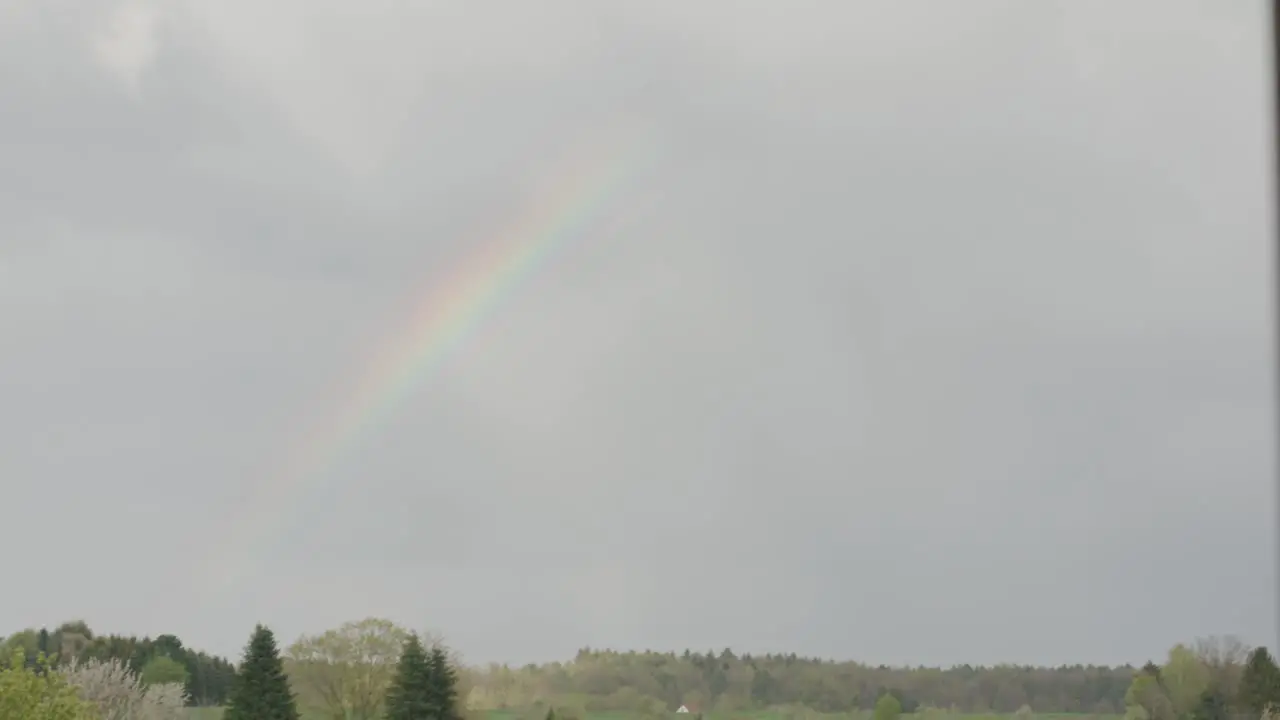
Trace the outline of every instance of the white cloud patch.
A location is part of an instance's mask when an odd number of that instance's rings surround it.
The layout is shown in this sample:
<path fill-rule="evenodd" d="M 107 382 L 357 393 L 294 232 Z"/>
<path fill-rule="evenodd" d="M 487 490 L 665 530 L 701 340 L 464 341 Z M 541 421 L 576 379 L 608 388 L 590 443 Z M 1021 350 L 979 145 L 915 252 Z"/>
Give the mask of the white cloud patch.
<path fill-rule="evenodd" d="M 132 93 L 140 92 L 143 77 L 157 57 L 159 47 L 160 13 L 151 0 L 127 0 L 116 7 L 109 15 L 104 26 L 97 30 L 91 38 L 94 55 L 101 66 L 123 84 Z"/>

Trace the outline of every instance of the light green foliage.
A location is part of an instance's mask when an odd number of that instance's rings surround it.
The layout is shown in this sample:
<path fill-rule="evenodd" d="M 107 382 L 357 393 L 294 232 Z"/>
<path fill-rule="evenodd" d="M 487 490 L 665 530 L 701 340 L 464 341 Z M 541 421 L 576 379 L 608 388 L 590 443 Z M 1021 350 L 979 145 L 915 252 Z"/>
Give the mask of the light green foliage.
<path fill-rule="evenodd" d="M 1146 710 L 1140 705 L 1130 705 L 1126 707 L 1126 711 L 1123 716 L 1123 720 L 1149 720 L 1149 715 Z"/>
<path fill-rule="evenodd" d="M 24 665 L 28 659 L 36 657 L 39 643 L 37 630 L 28 629 L 14 633 L 5 639 L 0 645 L 0 660 L 7 663 L 20 651 L 23 657 Z"/>
<path fill-rule="evenodd" d="M 25 651 L 19 647 L 11 651 L 9 666 L 0 671 L 0 718 L 19 720 L 93 720 L 95 711 L 90 704 L 79 698 L 74 687 L 70 686 L 62 675 L 50 669 L 47 660 L 41 655 L 37 660 L 37 668 L 27 668 Z"/>
<path fill-rule="evenodd" d="M 1147 720 L 1175 720 L 1175 715 L 1173 706 L 1159 680 L 1155 675 L 1150 672 L 1145 671 L 1136 675 L 1126 693 L 1125 697 L 1126 715 L 1129 715 L 1128 708 L 1139 707 L 1146 713 Z"/>
<path fill-rule="evenodd" d="M 949 716 L 956 713 L 948 713 L 947 710 L 929 705 L 918 707 L 912 716 L 913 720 L 949 720 Z"/>
<path fill-rule="evenodd" d="M 286 651 L 289 675 L 303 693 L 304 706 L 320 709 L 332 716 L 353 720 L 370 720 L 381 716 L 386 692 L 392 680 L 401 648 L 410 633 L 391 621 L 377 618 L 368 618 L 357 622 L 351 622 L 318 635 L 301 637 Z"/>
<path fill-rule="evenodd" d="M 570 705 L 561 705 L 556 707 L 555 712 L 556 720 L 588 720 L 589 714 L 581 708 Z M 638 717 L 648 717 L 645 714 Z M 662 715 L 666 715 L 665 711 Z"/>
<path fill-rule="evenodd" d="M 141 682 L 147 686 L 172 684 L 183 685 L 188 681 L 188 671 L 182 664 L 169 657 L 161 655 L 153 658 L 144 665 L 140 673 Z"/>
<path fill-rule="evenodd" d="M 811 714 L 870 720 L 879 693 L 867 695 L 879 688 L 895 688 L 905 717 L 917 709 L 916 703 L 942 708 L 949 714 L 982 710 L 1007 720 L 1023 704 L 1031 705 L 1042 720 L 1055 713 L 1118 715 L 1134 669 L 1080 666 L 1053 668 L 1027 668 L 1007 666 L 940 668 L 879 667 L 848 661 L 835 662 L 777 654 L 726 657 L 679 653 L 582 650 L 570 661 L 511 668 L 499 665 L 463 669 L 473 688 L 466 697 L 469 708 L 522 711 L 542 700 L 541 716 L 521 720 L 542 720 L 548 704 L 555 705 L 558 716 L 569 702 L 593 713 L 636 713 L 634 692 L 661 701 L 665 716 L 683 704 L 692 710 L 685 720 L 702 711 L 717 720 L 763 717 L 780 720 L 787 714 L 808 718 Z"/>
<path fill-rule="evenodd" d="M 898 720 L 902 712 L 902 706 L 898 698 L 891 694 L 886 693 L 877 700 L 874 711 L 874 720 Z"/>
<path fill-rule="evenodd" d="M 464 686 L 450 715 L 468 720 L 544 720 L 552 706 L 557 720 L 698 720 L 871 720 L 901 713 L 902 720 L 1118 720 L 1117 708 L 1126 708 L 1127 720 L 1224 720 L 1239 716 L 1241 694 L 1255 701 L 1276 696 L 1278 671 L 1264 650 L 1247 662 L 1232 642 L 1198 643 L 1193 654 L 1182 646 L 1173 649 L 1164 665 L 1149 664 L 1136 674 L 1133 667 L 1063 666 L 1053 668 L 1016 666 L 890 667 L 773 653 L 612 651 L 584 649 L 567 661 L 520 666 L 466 666 L 428 634 L 422 648 L 442 651 L 457 685 Z M 309 661 L 336 675 L 337 702 L 326 708 L 319 702 L 301 716 L 306 720 L 349 720 L 375 714 L 360 708 L 359 695 L 367 697 L 366 709 L 386 700 L 374 675 L 361 673 L 385 664 L 379 644 L 403 631 L 388 621 L 371 619 L 347 624 L 318 636 L 305 636 L 292 646 L 299 651 L 272 676 L 310 689 L 314 701 L 325 687 L 306 684 Z M 213 687 L 217 679 L 214 664 L 193 662 L 199 653 L 171 635 L 153 639 L 93 635 L 80 660 L 124 658 L 152 683 L 181 677 L 182 669 L 156 657 L 173 658 L 192 675 L 188 689 L 198 698 L 222 704 L 227 695 Z M 28 646 L 41 646 L 41 632 L 22 631 L 5 640 L 27 666 L 35 661 Z M 213 720 L 222 711 L 205 708 L 185 708 L 183 720 Z M 275 706 L 255 708 L 278 713 L 289 704 L 287 691 L 269 693 Z M 43 641 L 46 648 L 81 634 L 59 628 Z M 236 684 L 263 700 L 265 685 L 242 679 Z M 1208 672 L 1208 686 L 1187 709 L 1187 699 Z M 693 711 L 686 716 L 671 711 L 683 703 Z M 148 692 L 163 687 L 139 682 Z M 231 676 L 236 668 L 224 662 Z M 440 653 L 429 653 L 434 664 Z"/>
<path fill-rule="evenodd" d="M 1189 647 L 1180 644 L 1170 649 L 1166 664 L 1161 668 L 1160 680 L 1171 705 L 1175 717 L 1182 718 L 1189 717 L 1196 707 L 1202 694 L 1209 686 L 1209 670 Z"/>

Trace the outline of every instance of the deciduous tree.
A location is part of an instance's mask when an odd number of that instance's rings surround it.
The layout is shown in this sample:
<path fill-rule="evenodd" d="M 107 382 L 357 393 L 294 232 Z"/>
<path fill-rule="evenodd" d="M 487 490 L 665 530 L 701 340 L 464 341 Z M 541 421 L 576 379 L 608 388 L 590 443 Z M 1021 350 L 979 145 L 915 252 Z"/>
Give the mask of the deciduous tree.
<path fill-rule="evenodd" d="M 395 674 L 397 661 L 408 632 L 387 619 L 368 618 L 363 620 L 349 623 L 315 636 L 303 636 L 288 648 L 287 655 L 290 674 L 324 710 L 334 716 L 356 720 L 371 720 L 381 715 L 387 690 Z"/>
<path fill-rule="evenodd" d="M 1143 720 L 1174 720 L 1174 713 L 1172 704 L 1169 699 L 1157 676 L 1149 671 L 1144 671 L 1135 676 L 1125 696 L 1126 718 L 1134 715 L 1130 708 L 1140 708 Z"/>
<path fill-rule="evenodd" d="M 1166 664 L 1161 668 L 1160 681 L 1172 706 L 1175 717 L 1182 718 L 1189 717 L 1195 709 L 1203 692 L 1209 687 L 1209 672 L 1193 651 L 1184 645 L 1179 644 L 1170 649 Z"/>
<path fill-rule="evenodd" d="M 185 695 L 182 683 L 169 683 L 146 686 L 124 661 L 113 658 L 105 661 L 93 659 L 82 662 L 73 659 L 64 670 L 68 683 L 75 687 L 81 697 L 93 705 L 100 720 L 180 720 L 185 718 Z"/>
<path fill-rule="evenodd" d="M 185 687 L 189 678 L 188 669 L 181 663 L 166 655 L 156 655 L 143 666 L 139 676 L 142 683 L 147 686 L 157 685 L 174 684 Z"/>

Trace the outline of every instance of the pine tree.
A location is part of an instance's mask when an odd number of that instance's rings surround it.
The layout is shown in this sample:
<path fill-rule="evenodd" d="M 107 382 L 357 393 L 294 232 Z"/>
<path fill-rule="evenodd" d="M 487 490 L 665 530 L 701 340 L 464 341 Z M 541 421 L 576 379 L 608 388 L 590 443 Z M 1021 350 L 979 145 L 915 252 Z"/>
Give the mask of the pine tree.
<path fill-rule="evenodd" d="M 428 686 L 432 703 L 435 711 L 434 720 L 460 720 L 461 716 L 458 710 L 457 687 L 457 673 L 444 649 L 438 645 L 430 650 L 427 659 L 429 671 L 429 681 Z"/>
<path fill-rule="evenodd" d="M 265 626 L 257 625 L 245 651 L 243 661 L 235 677 L 227 708 L 223 716 L 224 720 L 300 720 L 295 699 L 285 675 L 273 633 Z"/>
<path fill-rule="evenodd" d="M 1238 697 L 1241 705 L 1255 713 L 1260 713 L 1269 705 L 1280 702 L 1280 670 L 1266 648 L 1260 646 L 1250 654 L 1240 679 Z"/>
<path fill-rule="evenodd" d="M 386 706 L 386 720 L 435 720 L 439 715 L 431 690 L 432 670 L 429 658 L 416 634 L 411 634 L 405 642 L 398 662 L 395 676 L 387 693 Z"/>

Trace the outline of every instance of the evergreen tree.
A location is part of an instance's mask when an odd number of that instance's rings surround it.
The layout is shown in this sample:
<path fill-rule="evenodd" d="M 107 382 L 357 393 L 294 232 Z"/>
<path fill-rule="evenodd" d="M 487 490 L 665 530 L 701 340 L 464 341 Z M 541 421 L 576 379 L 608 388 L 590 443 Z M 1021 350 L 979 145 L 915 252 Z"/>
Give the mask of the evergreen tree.
<path fill-rule="evenodd" d="M 1280 703 L 1280 669 L 1265 647 L 1259 646 L 1249 656 L 1241 676 L 1238 695 L 1239 701 L 1242 706 L 1256 713 L 1261 713 L 1268 705 Z"/>
<path fill-rule="evenodd" d="M 47 658 L 48 662 L 43 664 L 38 664 L 35 668 L 37 674 L 44 675 L 48 669 L 48 665 L 52 665 L 56 658 L 51 657 L 50 648 L 50 635 L 46 628 L 42 628 L 37 635 L 37 655 Z"/>
<path fill-rule="evenodd" d="M 258 624 L 245 651 L 243 661 L 235 678 L 227 707 L 224 716 L 224 720 L 300 720 L 295 699 L 284 672 L 277 645 L 272 632 L 264 626 Z"/>
<path fill-rule="evenodd" d="M 457 673 L 444 649 L 437 645 L 430 650 L 427 659 L 429 673 L 429 681 L 428 685 L 430 696 L 435 712 L 434 720 L 460 720 L 461 716 L 458 711 L 457 684 L 458 678 Z"/>
<path fill-rule="evenodd" d="M 416 634 L 411 634 L 405 641 L 398 663 L 395 676 L 387 693 L 386 704 L 386 720 L 434 720 L 440 716 L 433 697 L 432 688 L 433 676 L 430 659 Z"/>

